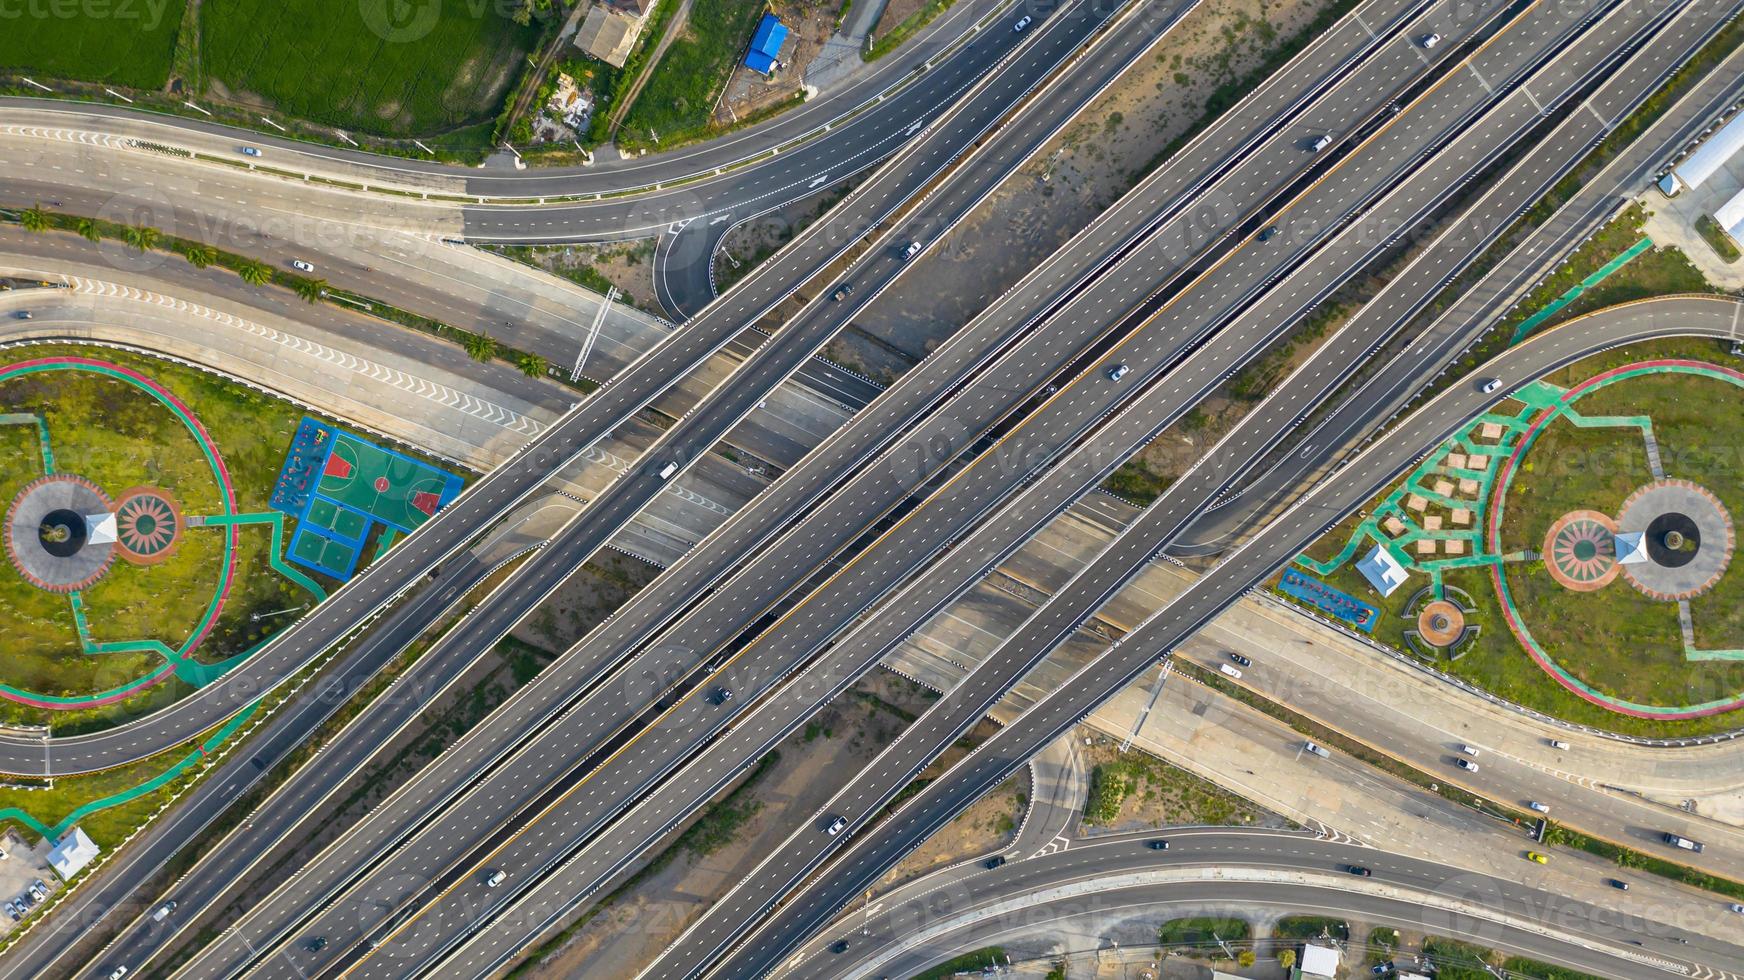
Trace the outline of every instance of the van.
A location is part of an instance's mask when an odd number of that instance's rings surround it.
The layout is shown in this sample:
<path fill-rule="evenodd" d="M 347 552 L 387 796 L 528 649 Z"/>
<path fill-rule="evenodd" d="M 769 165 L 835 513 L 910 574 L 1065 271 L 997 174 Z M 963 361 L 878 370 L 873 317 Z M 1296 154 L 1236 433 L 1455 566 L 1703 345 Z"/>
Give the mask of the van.
<path fill-rule="evenodd" d="M 1330 758 L 1330 752 L 1325 748 L 1312 741 L 1306 741 L 1303 747 L 1305 751 L 1323 758 Z"/>
<path fill-rule="evenodd" d="M 679 468 L 677 462 L 669 462 L 658 472 L 658 478 L 662 480 L 668 480 L 676 473 Z"/>
<path fill-rule="evenodd" d="M 495 887 L 505 880 L 506 874 L 500 869 L 495 869 L 489 875 L 486 880 L 487 887 Z"/>
<path fill-rule="evenodd" d="M 173 912 L 177 904 L 174 900 L 170 900 L 159 905 L 152 914 L 152 921 L 157 922 L 161 922 Z"/>
<path fill-rule="evenodd" d="M 1241 671 L 1229 664 L 1221 664 L 1219 669 L 1224 674 L 1235 679 L 1239 679 L 1243 676 Z"/>

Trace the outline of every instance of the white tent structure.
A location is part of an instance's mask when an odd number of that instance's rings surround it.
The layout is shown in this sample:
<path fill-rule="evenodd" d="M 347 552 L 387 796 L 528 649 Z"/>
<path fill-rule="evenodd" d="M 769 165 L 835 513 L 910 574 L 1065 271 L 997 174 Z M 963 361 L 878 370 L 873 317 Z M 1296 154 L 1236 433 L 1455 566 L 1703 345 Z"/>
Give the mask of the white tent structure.
<path fill-rule="evenodd" d="M 1731 198 L 1714 214 L 1714 219 L 1735 242 L 1744 242 L 1744 190 L 1741 190 Z"/>
<path fill-rule="evenodd" d="M 87 542 L 92 544 L 113 543 L 117 540 L 117 524 L 115 515 L 111 513 L 100 513 L 84 516 L 87 532 Z"/>
<path fill-rule="evenodd" d="M 1300 964 L 1300 975 L 1305 978 L 1333 978 L 1337 976 L 1341 958 L 1338 950 L 1334 948 L 1310 943 L 1304 946 Z"/>
<path fill-rule="evenodd" d="M 1744 147 L 1744 113 L 1740 113 L 1721 129 L 1706 140 L 1686 159 L 1674 168 L 1674 172 L 1686 187 L 1692 189 L 1699 188 L 1704 182 L 1720 171 L 1731 157 Z"/>
<path fill-rule="evenodd" d="M 48 859 L 51 866 L 63 882 L 68 880 L 94 860 L 100 852 L 100 848 L 90 839 L 80 827 L 75 826 L 67 835 L 63 836 L 49 852 Z"/>
<path fill-rule="evenodd" d="M 1648 556 L 1643 532 L 1630 532 L 1614 535 L 1614 553 L 1619 564 L 1636 564 L 1646 561 Z"/>
<path fill-rule="evenodd" d="M 1382 596 L 1388 596 L 1403 583 L 1409 575 L 1406 571 L 1387 549 L 1377 544 L 1357 565 L 1357 569 Z"/>

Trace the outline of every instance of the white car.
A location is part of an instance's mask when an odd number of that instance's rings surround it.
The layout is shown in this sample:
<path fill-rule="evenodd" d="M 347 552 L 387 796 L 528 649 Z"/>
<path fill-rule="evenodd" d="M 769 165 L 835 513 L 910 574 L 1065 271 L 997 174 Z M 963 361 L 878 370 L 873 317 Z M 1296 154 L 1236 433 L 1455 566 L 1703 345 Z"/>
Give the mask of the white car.
<path fill-rule="evenodd" d="M 1122 363 L 1111 366 L 1105 373 L 1109 380 L 1118 382 L 1128 373 L 1129 369 L 1128 365 Z"/>
<path fill-rule="evenodd" d="M 1017 21 L 1014 27 L 1014 31 L 1021 32 L 1031 25 L 1033 21 L 1032 16 L 1026 16 Z"/>
<path fill-rule="evenodd" d="M 1456 758 L 1454 761 L 1457 766 L 1462 769 L 1469 772 L 1475 772 L 1479 770 L 1478 764 L 1464 758 Z"/>
<path fill-rule="evenodd" d="M 1500 379 L 1494 378 L 1483 379 L 1480 388 L 1481 392 L 1485 394 L 1493 393 L 1501 387 L 1501 383 Z"/>
<path fill-rule="evenodd" d="M 1221 664 L 1219 668 L 1222 673 L 1234 679 L 1239 679 L 1243 676 L 1240 670 L 1229 664 Z"/>
<path fill-rule="evenodd" d="M 492 871 L 486 880 L 487 887 L 495 887 L 505 880 L 506 875 L 500 868 Z"/>
<path fill-rule="evenodd" d="M 1420 44 L 1425 50 L 1432 49 L 1438 45 L 1442 39 L 1438 33 L 1431 33 L 1420 38 Z"/>
<path fill-rule="evenodd" d="M 1565 751 L 1569 750 L 1570 746 L 1568 742 L 1561 740 L 1551 739 L 1547 741 L 1552 748 Z"/>
<path fill-rule="evenodd" d="M 1536 812 L 1548 814 L 1551 808 L 1546 804 L 1538 801 L 1528 801 L 1528 807 L 1532 810 Z"/>
<path fill-rule="evenodd" d="M 313 265 L 302 260 L 292 260 L 291 265 L 296 270 L 312 274 L 315 270 Z"/>
<path fill-rule="evenodd" d="M 1478 757 L 1480 753 L 1478 749 L 1471 745 L 1463 743 L 1458 746 L 1460 752 L 1474 758 Z"/>
<path fill-rule="evenodd" d="M 257 148 L 250 146 L 244 146 L 239 148 L 239 152 L 248 156 L 257 158 L 262 156 L 261 151 Z"/>
<path fill-rule="evenodd" d="M 917 242 L 909 242 L 902 253 L 904 260 L 911 259 L 921 251 L 921 243 Z"/>
<path fill-rule="evenodd" d="M 846 827 L 846 821 L 844 817 L 838 815 L 833 818 L 827 828 L 827 835 L 834 836 L 838 834 Z"/>

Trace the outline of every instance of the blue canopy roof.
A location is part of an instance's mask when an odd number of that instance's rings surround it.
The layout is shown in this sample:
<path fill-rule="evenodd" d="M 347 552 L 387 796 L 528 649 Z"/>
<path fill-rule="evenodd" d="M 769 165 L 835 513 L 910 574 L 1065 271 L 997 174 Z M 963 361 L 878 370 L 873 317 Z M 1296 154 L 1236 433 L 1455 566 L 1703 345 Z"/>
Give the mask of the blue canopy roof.
<path fill-rule="evenodd" d="M 749 67 L 764 74 L 770 74 L 773 70 L 781 48 L 788 34 L 788 30 L 773 13 L 765 13 L 754 34 L 744 63 Z"/>

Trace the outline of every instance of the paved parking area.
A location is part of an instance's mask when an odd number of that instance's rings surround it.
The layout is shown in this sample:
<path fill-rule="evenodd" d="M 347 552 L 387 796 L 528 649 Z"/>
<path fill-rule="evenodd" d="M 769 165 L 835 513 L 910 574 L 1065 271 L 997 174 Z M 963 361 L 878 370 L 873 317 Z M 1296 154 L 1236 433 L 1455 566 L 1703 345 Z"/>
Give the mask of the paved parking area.
<path fill-rule="evenodd" d="M 0 859 L 0 905 L 22 895 L 33 881 L 40 879 L 51 893 L 61 886 L 59 879 L 53 874 L 47 859 L 53 844 L 45 840 L 32 846 L 9 827 L 0 838 L 0 846 L 5 852 L 5 857 Z M 0 915 L 0 935 L 18 926 L 9 915 Z"/>

